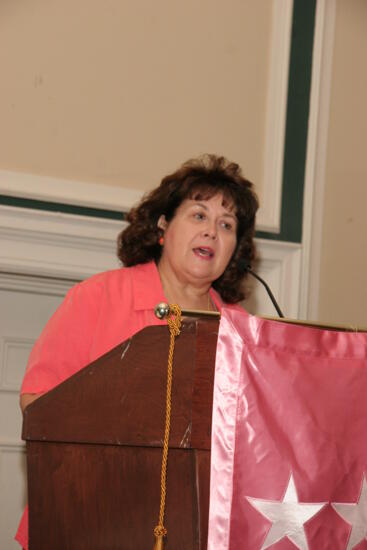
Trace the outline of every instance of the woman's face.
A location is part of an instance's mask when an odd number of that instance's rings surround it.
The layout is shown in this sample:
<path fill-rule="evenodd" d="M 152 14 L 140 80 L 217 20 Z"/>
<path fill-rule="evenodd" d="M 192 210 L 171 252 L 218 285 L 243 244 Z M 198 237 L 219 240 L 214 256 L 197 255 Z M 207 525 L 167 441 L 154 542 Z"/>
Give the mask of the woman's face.
<path fill-rule="evenodd" d="M 159 264 L 160 269 L 169 270 L 182 282 L 197 285 L 211 284 L 215 280 L 222 275 L 228 264 L 236 247 L 236 241 L 237 220 L 233 205 L 223 206 L 223 194 L 218 194 L 206 200 L 185 199 L 178 208 L 173 219 L 168 223 L 162 215 L 157 225 L 164 231 L 164 242 L 162 254 Z"/>

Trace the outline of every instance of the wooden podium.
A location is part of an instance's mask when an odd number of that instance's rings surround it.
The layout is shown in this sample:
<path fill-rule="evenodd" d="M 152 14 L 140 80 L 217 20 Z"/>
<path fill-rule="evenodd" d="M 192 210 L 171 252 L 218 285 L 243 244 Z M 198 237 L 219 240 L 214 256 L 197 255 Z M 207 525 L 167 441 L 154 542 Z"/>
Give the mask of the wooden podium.
<path fill-rule="evenodd" d="M 144 329 L 74 375 L 27 407 L 24 414 L 23 437 L 27 444 L 29 520 L 29 550 L 152 550 L 154 542 L 153 529 L 158 520 L 160 496 L 160 477 L 164 424 L 169 332 L 167 326 L 152 326 Z M 211 421 L 215 358 L 219 319 L 195 318 L 183 322 L 181 333 L 176 342 L 173 377 L 171 435 L 168 462 L 165 525 L 168 531 L 164 550 L 204 550 L 207 546 L 209 495 Z"/>

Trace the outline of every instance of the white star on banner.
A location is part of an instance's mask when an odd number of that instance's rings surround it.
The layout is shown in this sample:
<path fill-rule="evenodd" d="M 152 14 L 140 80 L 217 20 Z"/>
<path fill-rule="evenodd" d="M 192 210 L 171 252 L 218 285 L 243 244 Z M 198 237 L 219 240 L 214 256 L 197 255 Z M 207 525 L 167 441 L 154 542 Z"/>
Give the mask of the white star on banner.
<path fill-rule="evenodd" d="M 300 550 L 308 550 L 308 545 L 303 525 L 318 512 L 323 507 L 328 503 L 299 503 L 292 473 L 284 496 L 283 501 L 274 501 L 250 497 L 246 497 L 252 506 L 256 509 L 266 518 L 272 522 L 272 524 L 262 545 L 261 550 L 265 549 L 287 536 Z"/>
<path fill-rule="evenodd" d="M 331 503 L 332 506 L 339 515 L 348 523 L 352 526 L 346 550 L 350 550 L 360 543 L 363 539 L 367 538 L 367 482 L 364 474 L 362 481 L 362 486 L 358 502 L 354 503 Z"/>

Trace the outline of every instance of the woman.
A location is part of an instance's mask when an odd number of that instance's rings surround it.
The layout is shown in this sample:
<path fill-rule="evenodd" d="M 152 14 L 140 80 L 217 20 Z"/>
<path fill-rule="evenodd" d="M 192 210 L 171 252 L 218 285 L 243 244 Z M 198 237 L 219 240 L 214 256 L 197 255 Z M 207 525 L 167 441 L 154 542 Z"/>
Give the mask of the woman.
<path fill-rule="evenodd" d="M 177 171 L 163 179 L 160 186 L 147 195 L 136 208 L 132 209 L 127 218 L 130 224 L 120 235 L 118 241 L 118 256 L 126 267 L 97 275 L 77 285 L 69 291 L 64 301 L 47 324 L 31 353 L 22 386 L 20 399 L 22 410 L 32 401 L 146 326 L 166 323 L 157 319 L 154 314 L 154 306 L 161 301 L 179 304 L 182 308 L 208 310 L 221 309 L 223 305 L 238 308 L 237 302 L 244 298 L 242 287 L 244 274 L 237 264 L 242 257 L 250 262 L 254 256 L 254 226 L 258 202 L 251 183 L 243 177 L 239 166 L 221 157 L 209 155 L 187 162 Z M 15 538 L 27 549 L 27 517 L 25 513 Z"/>

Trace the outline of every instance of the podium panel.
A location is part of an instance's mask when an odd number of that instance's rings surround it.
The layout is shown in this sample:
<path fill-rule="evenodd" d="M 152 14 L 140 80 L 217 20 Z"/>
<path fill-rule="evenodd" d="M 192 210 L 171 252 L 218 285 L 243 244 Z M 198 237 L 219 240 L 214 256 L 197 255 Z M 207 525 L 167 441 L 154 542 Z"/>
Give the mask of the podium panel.
<path fill-rule="evenodd" d="M 160 497 L 160 477 L 164 426 L 169 332 L 166 326 L 148 327 L 86 367 L 27 407 L 24 414 L 23 437 L 27 443 L 29 515 L 29 550 L 152 550 L 154 542 L 153 529 L 158 520 Z M 181 334 L 177 339 L 174 360 L 170 446 L 168 461 L 165 523 L 168 533 L 165 542 L 165 550 L 205 550 L 207 546 L 209 495 L 211 425 L 215 356 L 219 323 L 217 319 L 195 319 L 183 322 Z"/>
<path fill-rule="evenodd" d="M 153 448 L 32 442 L 28 444 L 27 455 L 32 474 L 29 487 L 29 496 L 31 507 L 29 540 L 31 549 L 43 550 L 58 549 L 99 550 L 120 550 L 153 549 L 153 528 L 156 523 L 160 500 L 159 485 L 161 462 L 161 449 Z M 169 454 L 165 527 L 169 530 L 164 544 L 166 549 L 184 550 L 205 548 L 207 535 L 207 504 L 209 497 L 209 475 L 210 453 L 205 451 L 171 449 Z M 47 524 L 45 524 L 45 510 L 47 510 Z"/>

